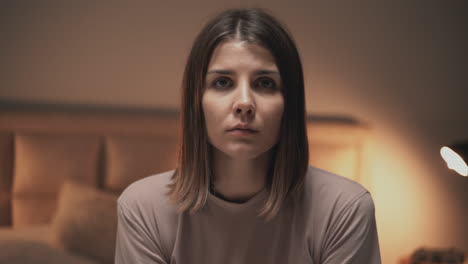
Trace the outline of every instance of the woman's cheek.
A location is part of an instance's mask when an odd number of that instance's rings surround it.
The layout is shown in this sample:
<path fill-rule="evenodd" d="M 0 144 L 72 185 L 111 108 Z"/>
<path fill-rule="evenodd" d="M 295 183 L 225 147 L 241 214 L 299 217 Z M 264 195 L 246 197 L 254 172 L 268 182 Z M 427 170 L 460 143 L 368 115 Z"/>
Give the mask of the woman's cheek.
<path fill-rule="evenodd" d="M 207 128 L 209 132 L 213 137 L 214 135 L 222 132 L 223 116 L 224 110 L 222 109 L 223 105 L 219 102 L 221 101 L 215 98 L 211 97 L 205 97 L 203 103 L 205 117 Z"/>
<path fill-rule="evenodd" d="M 284 108 L 284 102 L 282 98 L 283 97 L 279 98 L 275 101 L 275 102 L 271 104 L 271 108 L 269 110 L 269 116 L 271 116 L 273 120 L 271 121 L 275 122 L 273 123 L 280 122 L 283 114 Z"/>

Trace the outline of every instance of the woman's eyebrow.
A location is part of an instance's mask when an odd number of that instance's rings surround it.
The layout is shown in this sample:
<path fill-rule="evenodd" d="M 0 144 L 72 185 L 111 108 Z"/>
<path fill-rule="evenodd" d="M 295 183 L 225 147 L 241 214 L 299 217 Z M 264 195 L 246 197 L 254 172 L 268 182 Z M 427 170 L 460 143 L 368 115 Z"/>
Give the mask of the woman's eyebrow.
<path fill-rule="evenodd" d="M 227 70 L 211 70 L 206 73 L 208 74 L 215 74 L 230 75 L 234 75 L 233 71 Z M 256 75 L 278 74 L 279 76 L 279 72 L 271 70 L 259 70 L 254 73 Z"/>

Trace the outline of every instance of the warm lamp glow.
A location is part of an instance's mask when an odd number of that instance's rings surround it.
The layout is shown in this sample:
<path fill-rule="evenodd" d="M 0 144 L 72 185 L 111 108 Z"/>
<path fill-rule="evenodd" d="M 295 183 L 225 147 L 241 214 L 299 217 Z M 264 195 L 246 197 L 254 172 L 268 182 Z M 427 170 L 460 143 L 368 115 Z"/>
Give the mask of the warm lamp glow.
<path fill-rule="evenodd" d="M 451 148 L 445 146 L 441 148 L 440 153 L 442 157 L 445 161 L 446 162 L 449 169 L 451 169 L 464 176 L 468 176 L 468 166 L 461 156 L 451 149 Z"/>

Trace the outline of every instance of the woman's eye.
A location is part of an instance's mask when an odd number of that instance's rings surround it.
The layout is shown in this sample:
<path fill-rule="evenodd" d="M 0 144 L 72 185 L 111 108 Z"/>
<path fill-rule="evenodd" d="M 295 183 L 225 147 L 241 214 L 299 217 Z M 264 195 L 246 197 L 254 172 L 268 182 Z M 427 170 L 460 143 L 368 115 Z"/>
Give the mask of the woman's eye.
<path fill-rule="evenodd" d="M 213 82 L 213 86 L 217 87 L 221 87 L 225 88 L 225 87 L 229 86 L 230 82 L 230 80 L 225 78 L 220 78 L 218 79 Z"/>
<path fill-rule="evenodd" d="M 272 90 L 277 88 L 276 83 L 274 80 L 267 78 L 262 78 L 258 80 L 255 85 L 257 87 L 269 89 L 273 89 Z M 232 86 L 232 82 L 230 79 L 226 78 L 219 78 L 214 81 L 213 80 L 212 86 L 216 88 L 226 88 Z"/>
<path fill-rule="evenodd" d="M 276 84 L 273 80 L 266 78 L 262 79 L 261 78 L 258 82 L 258 84 L 262 87 L 272 89 L 276 88 Z"/>

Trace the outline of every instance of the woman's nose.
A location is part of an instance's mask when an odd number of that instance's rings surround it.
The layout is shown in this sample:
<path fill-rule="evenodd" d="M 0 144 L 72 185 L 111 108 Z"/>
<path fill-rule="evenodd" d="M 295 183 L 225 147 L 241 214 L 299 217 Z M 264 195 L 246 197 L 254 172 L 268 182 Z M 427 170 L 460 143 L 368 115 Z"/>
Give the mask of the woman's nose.
<path fill-rule="evenodd" d="M 234 113 L 235 115 L 239 115 L 242 117 L 253 117 L 255 114 L 255 104 L 254 100 L 250 86 L 247 82 L 242 82 L 244 83 L 240 83 L 238 88 L 239 90 L 237 98 L 236 96 L 236 101 L 233 106 Z"/>
<path fill-rule="evenodd" d="M 253 117 L 255 113 L 255 110 L 252 104 L 248 104 L 240 103 L 235 108 L 235 114 L 238 115 L 245 117 Z"/>

